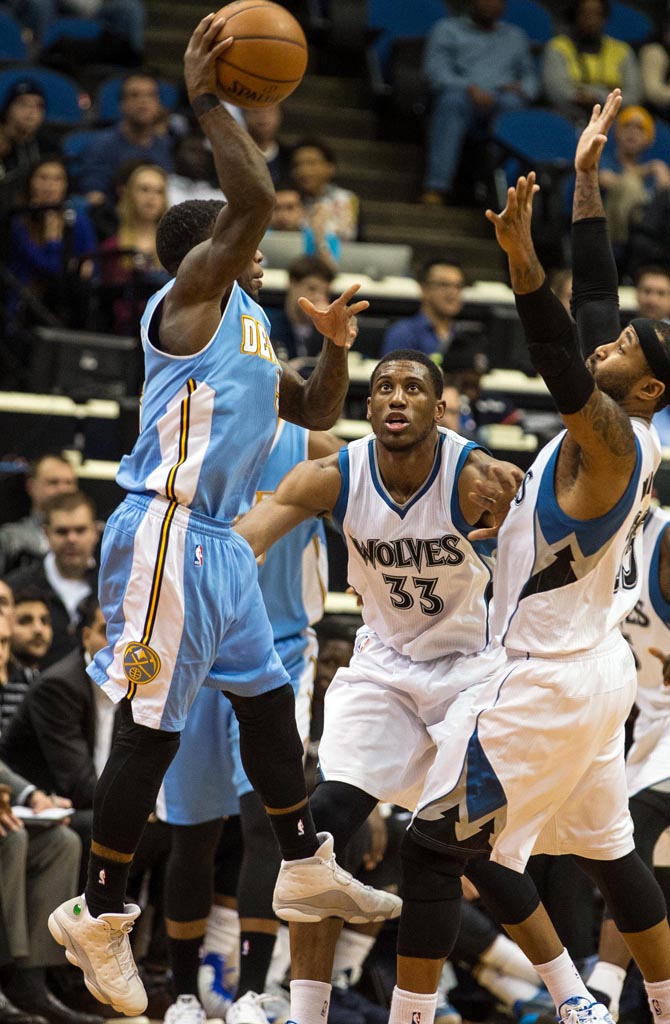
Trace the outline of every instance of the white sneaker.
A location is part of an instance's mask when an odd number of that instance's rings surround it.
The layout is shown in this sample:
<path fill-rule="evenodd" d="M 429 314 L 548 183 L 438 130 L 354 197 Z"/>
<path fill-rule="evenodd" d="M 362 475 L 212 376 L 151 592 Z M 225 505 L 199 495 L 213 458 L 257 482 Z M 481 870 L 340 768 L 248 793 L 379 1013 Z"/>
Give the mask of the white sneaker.
<path fill-rule="evenodd" d="M 68 961 L 83 971 L 86 985 L 92 995 L 102 1003 L 111 1004 L 118 1013 L 133 1017 L 143 1013 L 148 1003 L 144 987 L 139 977 L 130 946 L 129 934 L 141 908 L 133 904 L 126 904 L 124 914 L 104 914 L 97 918 L 90 916 L 83 895 L 64 902 L 52 912 L 48 920 L 48 927 L 54 939 L 64 947 Z"/>
<path fill-rule="evenodd" d="M 364 885 L 337 864 L 333 850 L 333 838 L 328 832 L 322 832 L 317 834 L 321 844 L 313 857 L 290 861 L 282 861 L 274 891 L 273 910 L 281 920 L 314 923 L 329 917 L 336 917 L 348 922 L 358 924 L 381 921 L 400 916 L 402 900 L 393 894 Z"/>
<path fill-rule="evenodd" d="M 217 1018 L 225 1019 L 226 1013 L 233 1001 L 239 973 L 237 965 L 233 963 L 224 955 L 210 952 L 205 954 L 198 971 L 198 992 L 201 1003 L 208 1019 Z"/>
<path fill-rule="evenodd" d="M 263 1006 L 267 1003 L 268 997 L 249 991 L 230 1006 L 225 1017 L 225 1024 L 271 1024 Z"/>
<path fill-rule="evenodd" d="M 164 1017 L 164 1024 L 205 1024 L 207 1018 L 204 1010 L 197 998 L 193 995 L 189 994 L 183 994 L 178 996 L 176 1002 L 170 1005 L 167 1010 Z"/>
<path fill-rule="evenodd" d="M 280 986 L 270 983 L 264 995 L 264 1011 L 270 1023 L 271 1024 L 286 1024 L 290 1019 L 290 1002 L 289 993 Z"/>
<path fill-rule="evenodd" d="M 570 998 L 561 1004 L 558 1010 L 559 1021 L 563 1021 L 567 1024 L 595 1024 L 595 1022 L 603 1022 L 603 1024 L 615 1024 L 607 1008 L 604 1004 L 592 1001 L 582 996 L 577 996 Z"/>

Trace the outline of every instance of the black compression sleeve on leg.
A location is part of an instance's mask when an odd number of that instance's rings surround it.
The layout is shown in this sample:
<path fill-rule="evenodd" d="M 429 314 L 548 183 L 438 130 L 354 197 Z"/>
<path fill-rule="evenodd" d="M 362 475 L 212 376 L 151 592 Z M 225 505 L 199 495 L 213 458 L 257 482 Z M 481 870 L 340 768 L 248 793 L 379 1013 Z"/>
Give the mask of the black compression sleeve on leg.
<path fill-rule="evenodd" d="M 477 888 L 483 901 L 498 923 L 502 925 L 516 925 L 526 920 L 540 905 L 540 899 L 534 882 L 528 873 L 521 874 L 483 857 L 476 857 L 469 861 L 465 873 Z"/>
<path fill-rule="evenodd" d="M 461 906 L 461 926 L 452 953 L 453 959 L 464 962 L 472 966 L 476 965 L 485 951 L 491 946 L 500 933 L 489 918 L 476 906 L 464 899 Z"/>
<path fill-rule="evenodd" d="M 335 855 L 339 858 L 352 837 L 367 819 L 377 804 L 377 799 L 352 785 L 338 781 L 326 781 L 319 784 L 310 799 L 310 806 L 317 831 L 328 831 L 333 835 Z"/>
<path fill-rule="evenodd" d="M 462 894 L 461 876 L 464 864 L 462 858 L 452 859 L 443 853 L 418 844 L 409 830 L 405 835 L 401 849 L 401 875 L 400 894 L 404 900 L 399 925 L 397 951 L 401 957 L 442 960 L 451 953 L 460 929 Z"/>
<path fill-rule="evenodd" d="M 568 415 L 581 410 L 594 390 L 595 385 L 579 351 L 570 317 L 545 280 L 540 288 L 530 293 L 515 295 L 516 307 L 523 325 L 533 366 L 543 378 L 560 412 Z"/>
<path fill-rule="evenodd" d="M 109 758 L 98 781 L 94 797 L 92 841 L 121 853 L 132 854 L 136 849 L 149 816 L 153 811 L 163 778 L 179 747 L 180 734 L 145 727 L 133 721 L 130 701 L 123 700 L 120 713 L 122 723 L 114 740 Z"/>
<path fill-rule="evenodd" d="M 578 338 L 583 355 L 590 355 L 597 346 L 614 341 L 620 332 L 617 267 L 612 252 L 605 218 L 587 218 L 574 222 L 572 226 L 572 259 L 573 275 L 572 310 L 577 324 Z"/>
<path fill-rule="evenodd" d="M 240 918 L 255 918 L 265 920 L 274 920 L 275 916 L 272 910 L 272 898 L 281 860 L 279 848 L 268 817 L 259 796 L 254 791 L 240 797 L 240 816 L 244 847 L 244 851 L 238 885 L 238 913 Z"/>
<path fill-rule="evenodd" d="M 239 815 L 229 817 L 224 823 L 223 831 L 219 841 L 215 855 L 214 890 L 217 895 L 237 898 L 238 882 L 243 854 L 243 844 L 241 824 Z"/>
<path fill-rule="evenodd" d="M 576 861 L 598 887 L 604 898 L 617 928 L 625 934 L 644 931 L 660 923 L 668 914 L 662 891 L 652 872 L 644 863 L 635 850 L 634 851 L 616 860 L 608 861 L 575 857 Z"/>
<path fill-rule="evenodd" d="M 214 857 L 222 826 L 222 819 L 217 819 L 200 824 L 188 826 L 171 826 L 171 846 L 165 881 L 165 916 L 172 921 L 189 922 L 207 918 L 212 901 L 214 865 Z"/>

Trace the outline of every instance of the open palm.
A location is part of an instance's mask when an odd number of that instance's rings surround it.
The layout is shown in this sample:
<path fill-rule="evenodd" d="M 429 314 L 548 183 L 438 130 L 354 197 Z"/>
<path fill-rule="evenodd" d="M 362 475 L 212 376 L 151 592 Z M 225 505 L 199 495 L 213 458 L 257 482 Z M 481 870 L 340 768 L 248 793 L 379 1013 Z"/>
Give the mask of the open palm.
<path fill-rule="evenodd" d="M 622 99 L 620 90 L 616 89 L 610 92 L 602 108 L 599 103 L 594 106 L 590 120 L 579 138 L 575 156 L 575 169 L 580 172 L 585 172 L 597 170 L 601 154 L 607 140 L 607 135 L 615 120 L 621 105 Z"/>
<path fill-rule="evenodd" d="M 310 318 L 319 332 L 339 347 L 350 348 L 353 344 L 358 332 L 356 318 L 357 314 L 367 309 L 370 303 L 366 300 L 361 300 L 351 305 L 348 304 L 360 288 L 361 284 L 354 284 L 347 289 L 324 310 L 317 309 L 311 301 L 304 297 L 300 297 L 298 301 L 302 309 Z"/>

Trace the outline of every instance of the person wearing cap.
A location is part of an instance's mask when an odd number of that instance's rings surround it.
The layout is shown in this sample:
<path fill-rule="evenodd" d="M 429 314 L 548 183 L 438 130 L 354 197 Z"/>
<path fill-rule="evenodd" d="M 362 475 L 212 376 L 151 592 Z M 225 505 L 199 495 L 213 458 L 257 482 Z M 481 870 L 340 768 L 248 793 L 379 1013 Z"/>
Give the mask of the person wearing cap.
<path fill-rule="evenodd" d="M 16 81 L 6 93 L 0 109 L 0 217 L 9 213 L 26 181 L 29 170 L 45 156 L 60 153 L 61 148 L 57 134 L 44 125 L 46 109 L 44 91 L 34 80 L 27 77 Z"/>
<path fill-rule="evenodd" d="M 625 244 L 628 238 L 631 215 L 637 208 L 644 207 L 658 192 L 670 190 L 670 168 L 667 163 L 659 159 L 644 160 L 645 151 L 654 143 L 656 131 L 653 118 L 645 108 L 633 104 L 622 109 L 617 125 L 615 138 L 616 144 L 614 151 L 605 152 L 601 161 L 600 185 L 606 192 L 605 207 L 611 240 L 615 246 Z"/>

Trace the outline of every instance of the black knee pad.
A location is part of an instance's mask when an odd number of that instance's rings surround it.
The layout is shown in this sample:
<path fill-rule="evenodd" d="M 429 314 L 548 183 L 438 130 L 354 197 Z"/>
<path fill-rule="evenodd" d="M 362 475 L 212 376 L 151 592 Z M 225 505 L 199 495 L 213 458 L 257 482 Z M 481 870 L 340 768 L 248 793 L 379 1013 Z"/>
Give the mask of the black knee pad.
<path fill-rule="evenodd" d="M 239 876 L 243 855 L 243 844 L 241 824 L 239 815 L 229 817 L 225 820 L 222 833 L 215 854 L 214 888 L 216 895 L 237 898 Z"/>
<path fill-rule="evenodd" d="M 281 687 L 254 697 L 243 697 L 227 692 L 240 726 L 240 750 L 243 767 L 252 785 L 267 807 L 279 808 L 294 806 L 307 797 L 302 763 L 303 747 L 295 721 L 295 700 L 293 691 L 289 683 Z"/>
<path fill-rule="evenodd" d="M 212 901 L 214 866 L 214 857 L 222 826 L 222 819 L 189 826 L 171 826 L 171 848 L 167 867 L 165 887 L 165 916 L 174 921 L 194 921 L 207 917 Z"/>
<path fill-rule="evenodd" d="M 667 910 L 663 893 L 655 877 L 634 850 L 620 859 L 608 861 L 575 857 L 576 862 L 594 882 L 602 894 L 617 928 L 624 933 L 632 933 L 644 931 L 655 926 L 666 918 Z"/>
<path fill-rule="evenodd" d="M 468 863 L 465 873 L 477 888 L 484 903 L 495 919 L 501 925 L 516 925 L 526 920 L 540 905 L 540 899 L 535 883 L 528 872 L 521 874 L 489 860 L 488 858 L 479 856 L 471 859 Z"/>
<path fill-rule="evenodd" d="M 401 848 L 401 878 L 400 893 L 403 899 L 403 906 L 399 925 L 397 950 L 399 955 L 412 958 L 443 959 L 451 952 L 460 928 L 460 909 L 461 905 L 463 862 L 419 844 L 410 829 L 405 835 Z"/>
<path fill-rule="evenodd" d="M 240 797 L 240 817 L 242 828 L 244 851 L 238 886 L 238 911 L 240 918 L 255 918 L 265 920 L 273 920 L 272 897 L 281 859 L 279 848 L 267 814 L 258 795 L 252 792 Z"/>

